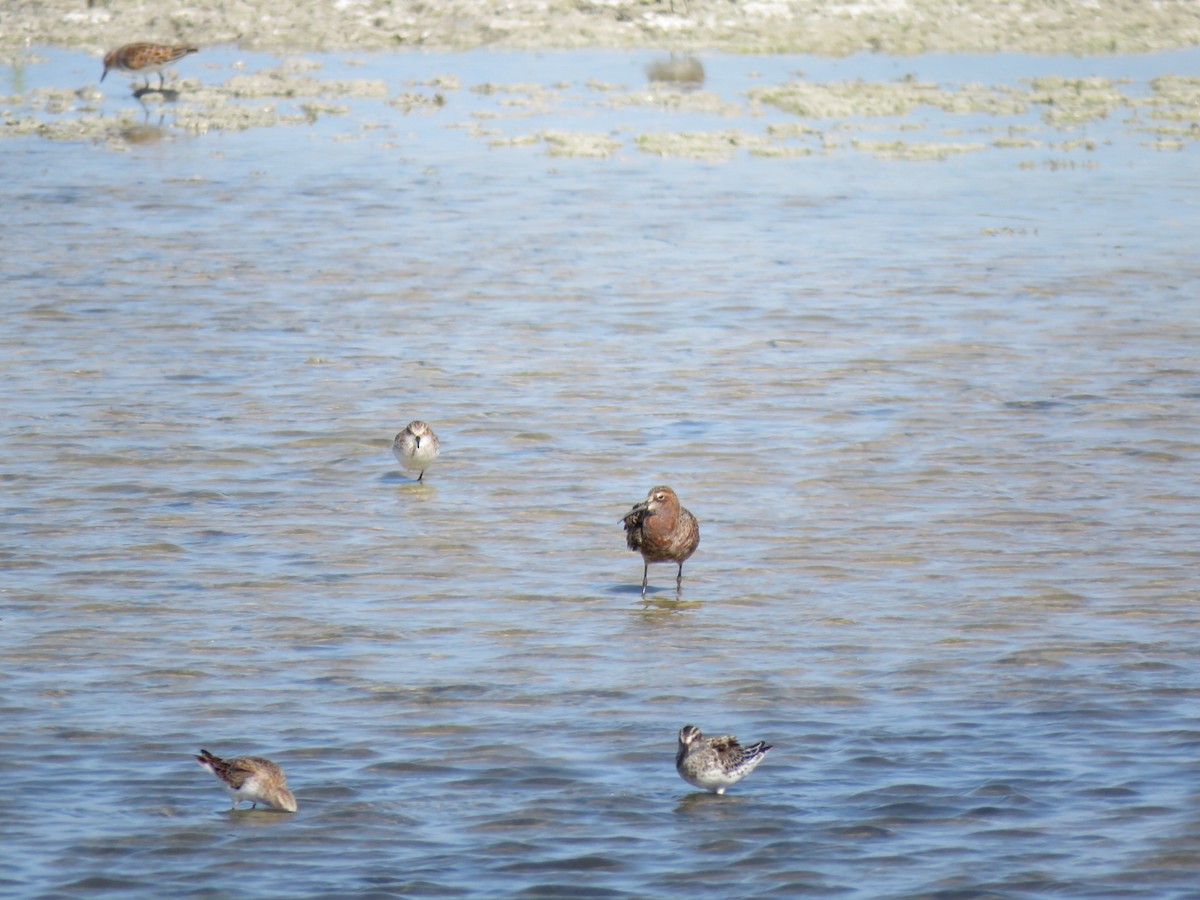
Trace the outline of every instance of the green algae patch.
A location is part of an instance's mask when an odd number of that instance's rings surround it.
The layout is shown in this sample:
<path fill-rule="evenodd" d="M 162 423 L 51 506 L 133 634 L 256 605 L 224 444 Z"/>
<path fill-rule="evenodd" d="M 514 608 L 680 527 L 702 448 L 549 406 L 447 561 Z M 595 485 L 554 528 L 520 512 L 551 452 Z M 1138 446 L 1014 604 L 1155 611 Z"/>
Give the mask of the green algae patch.
<path fill-rule="evenodd" d="M 663 132 L 638 135 L 635 142 L 642 152 L 664 157 L 681 157 L 704 160 L 717 161 L 732 159 L 740 148 L 752 149 L 770 147 L 768 140 L 736 129 L 708 132 Z"/>
<path fill-rule="evenodd" d="M 475 93 L 487 96 L 501 94 L 523 94 L 532 97 L 541 97 L 554 96 L 554 92 L 538 83 L 513 83 L 509 84 L 485 82 L 471 86 L 470 90 Z"/>
<path fill-rule="evenodd" d="M 226 96 L 209 97 L 203 105 L 188 105 L 178 110 L 174 115 L 174 121 L 177 126 L 193 134 L 204 134 L 212 132 L 239 132 L 257 128 L 310 123 L 315 120 L 315 116 L 300 112 L 281 112 L 275 103 L 233 103 Z"/>
<path fill-rule="evenodd" d="M 912 143 L 900 140 L 890 141 L 879 141 L 853 139 L 850 145 L 856 149 L 867 152 L 876 158 L 920 161 L 933 160 L 943 160 L 955 155 L 983 151 L 988 145 L 981 143 L 954 143 L 926 142 Z"/>
<path fill-rule="evenodd" d="M 1099 77 L 1070 79 L 1059 76 L 1048 76 L 1030 80 L 1030 103 L 1043 107 L 1042 118 L 1047 124 L 1060 129 L 1108 117 L 1114 111 L 1128 105 L 1128 99 L 1110 79 Z"/>
<path fill-rule="evenodd" d="M 1181 140 L 1160 139 L 1158 140 L 1141 142 L 1141 146 L 1150 148 L 1159 151 L 1182 151 L 1187 144 Z"/>
<path fill-rule="evenodd" d="M 442 93 L 427 94 L 407 91 L 388 99 L 388 105 L 405 113 L 420 112 L 433 112 L 444 107 L 447 101 Z"/>
<path fill-rule="evenodd" d="M 546 150 L 549 156 L 564 157 L 609 158 L 622 148 L 622 142 L 606 133 L 548 130 L 540 133 L 540 139 L 547 145 Z"/>
<path fill-rule="evenodd" d="M 741 104 L 725 100 L 719 94 L 698 90 L 687 90 L 662 82 L 655 82 L 641 90 L 626 92 L 609 92 L 598 102 L 599 106 L 611 108 L 631 107 L 636 108 L 649 108 L 672 112 L 704 113 L 732 117 L 744 115 L 746 111 Z"/>
<path fill-rule="evenodd" d="M 250 75 L 233 76 L 224 83 L 223 88 L 230 96 L 245 98 L 278 97 L 385 97 L 389 94 L 387 86 L 383 81 L 363 79 L 338 79 L 324 80 L 306 75 L 298 75 L 283 66 Z"/>
<path fill-rule="evenodd" d="M 1180 76 L 1171 74 L 1153 79 L 1150 83 L 1152 95 L 1139 101 L 1139 107 L 1145 110 L 1146 118 L 1155 123 L 1138 129 L 1156 137 L 1153 147 L 1164 150 L 1181 149 L 1182 143 L 1200 141 L 1200 76 Z"/>
<path fill-rule="evenodd" d="M 560 89 L 530 82 L 510 83 L 487 82 L 474 85 L 470 88 L 471 92 L 482 96 L 495 98 L 495 108 L 474 111 L 471 115 L 479 119 L 509 118 L 548 113 L 561 101 L 562 93 Z"/>
<path fill-rule="evenodd" d="M 804 138 L 814 137 L 820 139 L 824 133 L 822 129 L 803 123 L 794 123 L 772 124 L 767 127 L 767 133 L 773 138 L 779 139 Z"/>
<path fill-rule="evenodd" d="M 488 146 L 492 148 L 518 147 L 535 146 L 541 142 L 542 138 L 536 134 L 527 134 L 509 137 L 495 137 L 488 141 Z M 484 137 L 488 135 L 477 134 L 473 136 Z"/>
<path fill-rule="evenodd" d="M 1023 136 L 1013 136 L 1011 135 L 994 139 L 991 145 L 999 149 L 1032 149 L 1044 146 L 1041 141 L 1031 138 Z"/>
<path fill-rule="evenodd" d="M 1200 109 L 1200 76 L 1182 76 L 1171 74 L 1153 78 L 1149 84 L 1154 94 L 1146 102 L 1151 104 L 1174 105 L 1188 107 L 1194 110 Z"/>
<path fill-rule="evenodd" d="M 804 146 L 790 146 L 774 144 L 768 144 L 759 146 L 753 146 L 749 148 L 750 155 L 774 158 L 798 158 L 812 155 L 815 151 L 811 148 Z"/>
<path fill-rule="evenodd" d="M 543 145 L 548 156 L 602 159 L 612 157 L 624 147 L 623 142 L 607 133 L 551 129 L 536 133 L 507 137 L 496 137 L 489 141 L 489 147 L 494 148 L 517 147 L 529 147 Z"/>
<path fill-rule="evenodd" d="M 126 121 L 105 117 L 82 117 L 67 119 L 55 119 L 47 121 L 36 117 L 6 113 L 3 120 L 3 133 L 12 136 L 22 136 L 35 135 L 49 140 L 94 142 L 117 138 L 123 128 L 138 124 L 133 118 Z"/>
<path fill-rule="evenodd" d="M 856 80 L 847 82 L 819 83 L 797 81 L 780 86 L 756 88 L 749 92 L 750 101 L 766 104 L 800 117 L 812 119 L 837 119 L 855 116 L 905 116 L 918 105 L 917 92 L 911 85 L 885 84 Z"/>
<path fill-rule="evenodd" d="M 349 113 L 349 107 L 343 104 L 334 104 L 322 101 L 314 100 L 300 104 L 300 108 L 303 112 L 307 121 L 311 123 L 316 121 L 323 116 L 341 116 Z"/>
<path fill-rule="evenodd" d="M 906 77 L 894 82 L 873 82 L 861 80 L 822 83 L 795 81 L 779 86 L 769 86 L 753 89 L 748 93 L 752 103 L 766 104 L 800 117 L 812 119 L 838 119 L 854 117 L 905 117 L 921 106 L 929 106 L 951 113 L 984 113 L 998 115 L 1014 115 L 1022 113 L 1028 108 L 1028 101 L 1018 90 L 972 84 L 957 90 L 945 89 L 935 84 Z"/>
<path fill-rule="evenodd" d="M 6 102 L 17 103 L 25 102 L 31 109 L 54 115 L 64 114 L 79 108 L 94 108 L 95 98 L 86 94 L 84 90 L 78 91 L 67 89 L 37 88 L 24 98 L 19 97 L 5 98 Z"/>

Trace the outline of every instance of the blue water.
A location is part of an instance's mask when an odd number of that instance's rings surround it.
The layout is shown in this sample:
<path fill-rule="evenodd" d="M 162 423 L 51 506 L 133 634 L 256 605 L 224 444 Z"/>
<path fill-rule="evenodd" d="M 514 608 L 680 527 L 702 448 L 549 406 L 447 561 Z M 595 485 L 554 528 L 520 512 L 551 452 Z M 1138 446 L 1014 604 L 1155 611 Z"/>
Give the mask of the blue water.
<path fill-rule="evenodd" d="M 352 73 L 394 85 L 438 71 L 461 79 L 441 111 L 406 116 L 380 99 L 347 99 L 348 112 L 301 125 L 193 135 L 164 118 L 163 139 L 150 145 L 9 138 L 0 157 L 4 209 L 0 562 L 0 758 L 9 788 L 0 799 L 0 892 L 16 896 L 217 896 L 1193 897 L 1200 858 L 1196 456 L 1200 450 L 1196 144 L 1157 150 L 1129 110 L 1063 134 L 1022 115 L 1041 147 L 985 150 L 927 162 L 877 159 L 844 143 L 810 157 L 691 160 L 642 154 L 631 139 L 642 130 L 763 129 L 783 112 L 729 116 L 601 106 L 588 78 L 643 86 L 648 53 L 368 56 Z M 1131 97 L 1193 54 L 1146 58 L 706 59 L 706 88 L 735 103 L 753 85 L 792 77 L 1015 82 L 1039 74 L 1128 76 Z M 626 550 L 618 519 L 656 483 L 671 484 L 702 525 L 678 601 L 671 566 L 652 567 L 649 602 L 640 601 L 641 560 Z M 774 745 L 764 764 L 722 798 L 695 792 L 672 772 L 676 732 L 684 723 Z M 190 758 L 199 748 L 278 760 L 300 802 L 297 815 L 230 811 L 220 786 Z M 473 121 L 512 136 L 547 127 L 614 132 L 624 145 L 613 159 L 550 158 L 543 145 L 494 147 Z M 417 486 L 390 457 L 391 436 L 416 417 L 440 433 L 443 457 Z M 99 65 L 80 54 L 46 51 L 20 75 L 25 89 L 90 84 Z M 1012 122 L 921 111 L 914 140 L 989 140 Z M 469 87 L 482 82 L 566 85 L 531 117 Z M 212 47 L 180 71 L 210 83 L 269 60 Z M 102 116 L 137 105 L 106 80 Z M 1096 142 L 1092 151 L 1056 147 L 1083 132 Z M 318 76 L 348 77 L 330 56 Z"/>

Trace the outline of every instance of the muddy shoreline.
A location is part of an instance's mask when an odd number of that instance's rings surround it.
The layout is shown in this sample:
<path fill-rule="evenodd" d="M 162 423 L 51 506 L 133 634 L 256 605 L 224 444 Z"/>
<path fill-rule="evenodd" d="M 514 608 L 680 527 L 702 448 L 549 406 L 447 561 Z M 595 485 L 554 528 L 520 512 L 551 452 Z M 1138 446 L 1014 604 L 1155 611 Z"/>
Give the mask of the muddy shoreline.
<path fill-rule="evenodd" d="M 435 7 L 346 0 L 285 9 L 275 0 L 260 4 L 228 0 L 163 13 L 156 6 L 97 0 L 91 8 L 53 0 L 50 7 L 21 6 L 6 21 L 2 41 L 23 33 L 28 44 L 0 49 L 18 67 L 40 61 L 35 47 L 57 45 L 98 56 L 106 49 L 137 38 L 273 52 L 283 58 L 273 67 L 254 72 L 237 69 L 221 83 L 194 63 L 169 70 L 170 90 L 148 90 L 132 79 L 135 101 L 114 117 L 104 109 L 105 97 L 123 95 L 122 77 L 108 83 L 47 87 L 0 97 L 0 137 L 35 135 L 57 140 L 92 140 L 117 148 L 166 135 L 162 128 L 145 129 L 151 114 L 170 111 L 173 127 L 192 134 L 298 124 L 347 114 L 350 100 L 374 100 L 408 113 L 447 115 L 493 148 L 540 145 L 549 156 L 611 157 L 631 148 L 648 154 L 722 160 L 743 152 L 779 158 L 853 150 L 887 158 L 940 159 L 959 153 L 1061 145 L 1076 156 L 1079 127 L 1125 111 L 1132 127 L 1157 149 L 1177 151 L 1200 140 L 1200 79 L 1191 74 L 1156 78 L 1146 88 L 1106 78 L 1040 77 L 987 86 L 968 72 L 961 84 L 941 85 L 906 76 L 887 81 L 852 80 L 823 82 L 803 77 L 757 84 L 738 102 L 705 89 L 704 65 L 690 53 L 712 52 L 846 54 L 865 50 L 898 55 L 936 51 L 1040 51 L 1090 56 L 1200 45 L 1200 3 L 1170 1 L 1154 6 L 1105 0 L 1093 16 L 1067 16 L 1049 2 L 1032 12 L 988 3 L 991 19 L 963 4 L 950 15 L 942 1 L 868 0 L 859 4 L 748 3 L 740 6 L 719 0 L 676 0 L 676 5 L 598 3 L 538 7 L 530 0 L 500 6 L 452 0 Z M 521 51 L 584 46 L 606 49 L 656 49 L 664 55 L 646 71 L 646 85 L 607 85 L 587 79 L 585 101 L 600 109 L 651 109 L 723 116 L 728 124 L 712 131 L 623 133 L 555 128 L 512 133 L 492 126 L 567 102 L 560 85 L 464 83 L 453 72 L 395 86 L 377 77 L 328 77 L 322 63 L 303 55 L 314 52 L 497 49 Z M 919 108 L 990 115 L 1005 133 L 964 135 L 875 134 L 871 120 L 910 120 Z M 794 115 L 796 124 L 764 126 L 755 121 L 764 107 Z M 498 93 L 506 98 L 493 109 L 480 108 L 471 98 Z M 1029 134 L 1023 116 L 1037 111 L 1044 134 Z"/>
<path fill-rule="evenodd" d="M 18 0 L 5 11 L 0 30 L 0 53 L 47 45 L 97 52 L 136 40 L 236 45 L 247 50 L 290 52 L 416 48 L 441 50 L 492 47 L 508 49 L 601 48 L 660 48 L 681 51 L 715 50 L 753 54 L 800 53 L 837 56 L 866 51 L 903 55 L 937 52 L 1003 52 L 1094 54 L 1135 53 L 1200 46 L 1200 4 L 1192 0 L 1099 0 L 1087 4 L 1051 1 L 998 3 L 993 0 L 748 0 L 676 0 L 658 3 L 635 0 L 422 0 L 324 0 L 306 5 L 282 0 L 197 0 L 177 7 L 143 0 Z"/>

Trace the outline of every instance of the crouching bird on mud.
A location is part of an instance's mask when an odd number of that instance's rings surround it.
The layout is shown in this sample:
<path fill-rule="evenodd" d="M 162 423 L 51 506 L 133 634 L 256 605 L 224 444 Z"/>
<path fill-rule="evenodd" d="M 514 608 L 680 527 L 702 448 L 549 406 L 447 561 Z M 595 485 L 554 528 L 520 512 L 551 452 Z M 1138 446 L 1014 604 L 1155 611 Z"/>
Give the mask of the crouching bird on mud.
<path fill-rule="evenodd" d="M 699 525 L 695 516 L 681 505 L 675 492 L 669 486 L 659 485 L 650 490 L 645 501 L 637 504 L 622 519 L 625 528 L 628 549 L 641 553 L 644 563 L 641 597 L 646 597 L 649 564 L 671 562 L 678 564 L 677 596 L 681 593 L 683 564 L 695 551 L 699 542 Z"/>

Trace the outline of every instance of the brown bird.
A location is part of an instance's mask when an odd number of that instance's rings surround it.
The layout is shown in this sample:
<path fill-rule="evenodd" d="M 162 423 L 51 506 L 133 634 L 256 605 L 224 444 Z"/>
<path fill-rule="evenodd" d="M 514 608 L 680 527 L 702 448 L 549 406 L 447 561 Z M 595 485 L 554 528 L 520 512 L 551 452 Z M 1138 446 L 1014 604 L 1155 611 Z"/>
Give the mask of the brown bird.
<path fill-rule="evenodd" d="M 293 813 L 297 811 L 297 802 L 291 791 L 287 788 L 285 775 L 280 767 L 272 761 L 261 757 L 250 756 L 222 759 L 201 748 L 200 755 L 195 757 L 196 761 L 221 781 L 232 798 L 232 809 L 236 809 L 239 802 L 249 801 L 256 807 L 258 802 L 280 811 Z"/>
<path fill-rule="evenodd" d="M 650 490 L 645 501 L 634 506 L 622 520 L 626 533 L 628 549 L 641 552 L 644 562 L 642 597 L 646 595 L 649 564 L 665 562 L 678 563 L 677 595 L 681 592 L 683 563 L 693 554 L 699 544 L 699 525 L 695 516 L 681 505 L 675 492 L 668 486 L 656 486 Z"/>
<path fill-rule="evenodd" d="M 100 81 L 103 81 L 110 69 L 134 75 L 141 75 L 145 77 L 145 90 L 149 90 L 149 73 L 156 72 L 160 79 L 160 93 L 164 86 L 163 68 L 189 54 L 198 52 L 199 48 L 188 45 L 169 45 L 141 42 L 124 45 L 107 53 L 103 60 L 104 68 Z"/>

